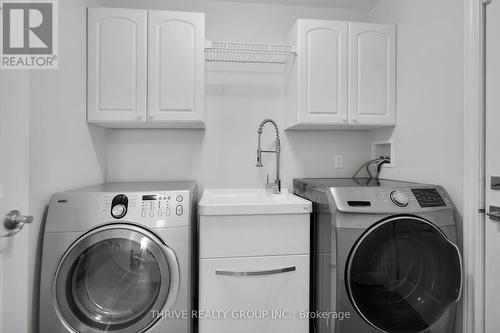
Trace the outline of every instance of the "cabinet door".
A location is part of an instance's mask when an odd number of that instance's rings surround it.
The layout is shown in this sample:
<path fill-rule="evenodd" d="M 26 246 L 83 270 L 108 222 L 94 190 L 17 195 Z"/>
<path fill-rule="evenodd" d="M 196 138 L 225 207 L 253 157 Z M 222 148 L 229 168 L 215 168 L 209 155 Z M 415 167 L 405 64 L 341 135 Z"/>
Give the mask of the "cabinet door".
<path fill-rule="evenodd" d="M 149 36 L 149 123 L 169 123 L 174 127 L 203 126 L 204 114 L 205 64 L 204 57 L 205 24 L 204 19 L 204 14 L 198 13 L 157 11 L 149 11 Z"/>
<path fill-rule="evenodd" d="M 297 255 L 295 256 L 282 256 L 206 259 L 200 260 L 199 309 L 201 313 L 213 310 L 223 310 L 217 318 L 199 318 L 199 333 L 308 333 L 309 321 L 307 317 L 301 317 L 301 311 L 309 311 L 309 255 Z M 259 316 L 252 319 L 252 315 Z"/>
<path fill-rule="evenodd" d="M 396 108 L 396 27 L 392 26 L 364 23 L 349 23 L 349 125 L 394 125 Z"/>
<path fill-rule="evenodd" d="M 138 10 L 103 8 L 90 8 L 88 14 L 88 121 L 100 123 L 145 123 L 146 108 L 147 60 L 147 12 L 143 10 Z"/>
<path fill-rule="evenodd" d="M 347 22 L 343 22 L 316 20 L 298 20 L 298 64 L 299 68 L 298 77 L 299 87 L 298 92 L 299 96 L 298 111 L 299 123 L 320 124 L 324 125 L 335 124 L 347 124 L 347 76 L 348 26 Z"/>

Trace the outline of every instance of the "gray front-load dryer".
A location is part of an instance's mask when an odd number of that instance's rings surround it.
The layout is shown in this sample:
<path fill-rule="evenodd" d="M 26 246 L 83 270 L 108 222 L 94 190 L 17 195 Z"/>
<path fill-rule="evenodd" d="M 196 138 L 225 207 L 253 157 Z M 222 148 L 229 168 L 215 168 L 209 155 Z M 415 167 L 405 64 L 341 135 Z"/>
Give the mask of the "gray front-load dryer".
<path fill-rule="evenodd" d="M 377 181 L 365 179 L 295 179 L 294 184 L 294 193 L 313 201 L 312 232 L 312 300 L 311 307 L 313 311 L 312 331 L 319 333 L 374 333 L 378 332 L 399 333 L 443 333 L 454 332 L 456 305 L 461 296 L 462 284 L 462 269 L 461 256 L 457 244 L 455 209 L 446 191 L 441 186 L 383 180 Z"/>
<path fill-rule="evenodd" d="M 56 194 L 51 199 L 44 234 L 40 288 L 39 333 L 165 333 L 189 333 L 193 331 L 191 312 L 194 307 L 195 251 L 197 192 L 196 182 L 180 182 L 128 183 L 112 183 Z"/>

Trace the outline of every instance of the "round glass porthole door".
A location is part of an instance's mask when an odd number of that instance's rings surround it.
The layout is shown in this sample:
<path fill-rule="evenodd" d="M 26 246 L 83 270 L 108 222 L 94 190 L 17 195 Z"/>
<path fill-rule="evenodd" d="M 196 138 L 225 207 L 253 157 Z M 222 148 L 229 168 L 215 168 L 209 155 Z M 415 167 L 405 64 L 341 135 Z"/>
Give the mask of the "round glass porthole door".
<path fill-rule="evenodd" d="M 59 311 L 66 323 L 78 332 L 86 333 L 107 332 L 142 332 L 156 322 L 152 311 L 160 311 L 177 296 L 179 277 L 177 262 L 174 253 L 152 234 L 138 227 L 113 225 L 96 230 L 84 236 L 67 251 L 60 263 L 56 273 L 55 284 L 55 300 Z"/>
<path fill-rule="evenodd" d="M 461 257 L 457 247 L 433 224 L 423 219 L 411 216 L 399 216 L 380 222 L 363 234 L 351 251 L 346 268 L 346 287 L 353 306 L 363 319 L 380 331 L 392 333 L 416 333 L 427 329 L 439 319 L 449 307 L 460 298 L 462 279 Z"/>

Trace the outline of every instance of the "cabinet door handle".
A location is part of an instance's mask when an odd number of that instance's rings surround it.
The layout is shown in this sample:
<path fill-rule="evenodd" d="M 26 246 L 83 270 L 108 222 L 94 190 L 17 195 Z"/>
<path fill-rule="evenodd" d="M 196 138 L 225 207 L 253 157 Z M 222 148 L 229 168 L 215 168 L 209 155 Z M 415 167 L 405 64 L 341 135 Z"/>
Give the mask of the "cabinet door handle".
<path fill-rule="evenodd" d="M 491 189 L 494 190 L 500 190 L 500 177 L 491 177 Z"/>
<path fill-rule="evenodd" d="M 256 276 L 273 275 L 278 274 L 295 271 L 297 267 L 294 266 L 272 270 L 258 271 L 244 271 L 246 272 L 230 271 L 216 270 L 215 274 L 217 275 L 228 276 L 243 277 L 252 276 Z"/>
<path fill-rule="evenodd" d="M 490 206 L 489 208 L 489 212 L 486 213 L 486 214 L 490 219 L 491 220 L 496 222 L 500 222 L 500 207 L 494 206 Z"/>
<path fill-rule="evenodd" d="M 500 212 L 491 212 L 486 214 L 491 220 L 496 221 L 500 221 Z"/>

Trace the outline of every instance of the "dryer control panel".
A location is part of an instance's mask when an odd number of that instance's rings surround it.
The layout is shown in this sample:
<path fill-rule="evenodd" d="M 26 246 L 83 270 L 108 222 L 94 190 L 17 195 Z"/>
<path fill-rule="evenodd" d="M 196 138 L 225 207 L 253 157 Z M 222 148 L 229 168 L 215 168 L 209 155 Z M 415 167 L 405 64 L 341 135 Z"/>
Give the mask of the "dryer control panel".
<path fill-rule="evenodd" d="M 172 193 L 164 193 L 160 194 L 152 194 L 142 195 L 141 202 L 141 217 L 147 217 L 145 216 L 153 217 L 157 216 L 158 217 L 176 215 L 181 217 L 184 213 L 184 197 L 182 194 Z"/>
<path fill-rule="evenodd" d="M 189 220 L 191 217 L 191 199 L 189 191 L 167 191 L 165 192 L 132 192 L 116 193 L 112 194 L 108 193 L 105 194 L 102 206 L 102 214 L 107 218 L 111 218 L 125 222 L 131 222 L 138 223 L 150 226 L 161 227 L 178 226 L 189 225 Z"/>

